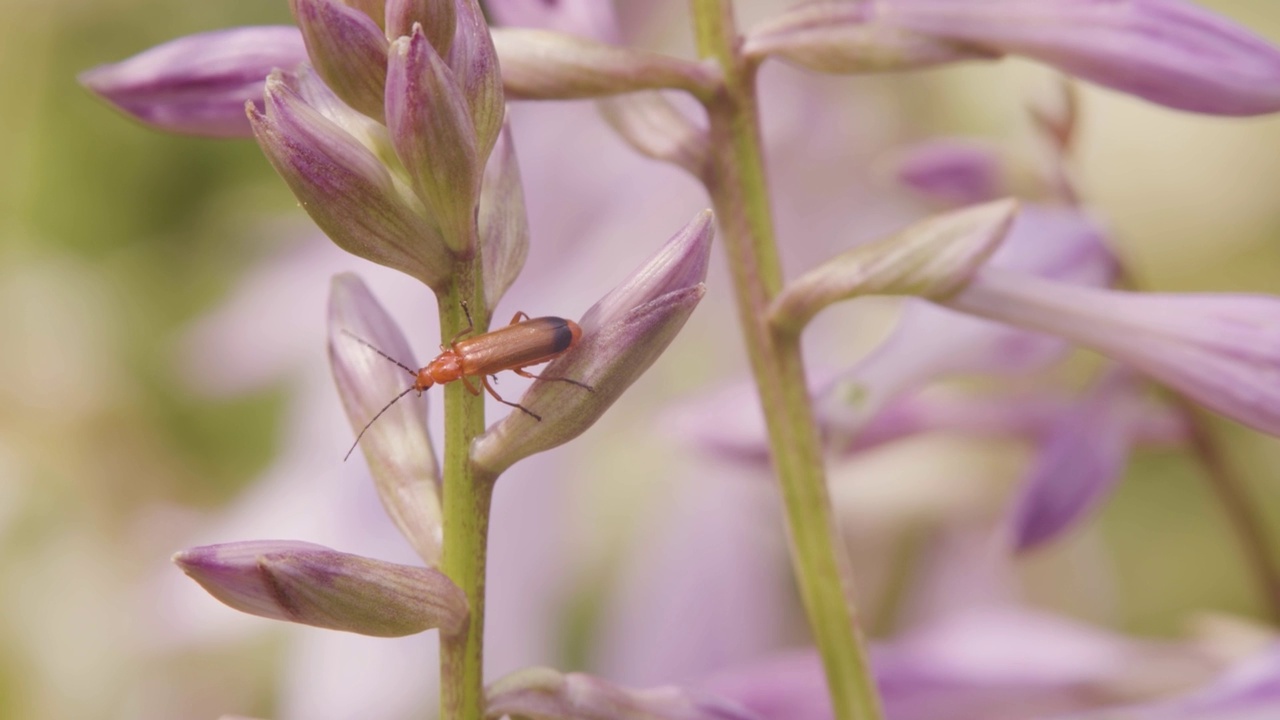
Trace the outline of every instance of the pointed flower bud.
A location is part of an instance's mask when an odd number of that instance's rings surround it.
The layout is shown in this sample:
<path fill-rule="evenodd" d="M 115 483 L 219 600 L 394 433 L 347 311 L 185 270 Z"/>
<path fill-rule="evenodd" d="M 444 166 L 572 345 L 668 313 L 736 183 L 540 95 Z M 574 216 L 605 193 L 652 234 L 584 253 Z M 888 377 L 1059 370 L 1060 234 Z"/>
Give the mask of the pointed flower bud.
<path fill-rule="evenodd" d="M 503 130 L 486 167 L 480 195 L 478 218 L 484 278 L 484 290 L 488 307 L 493 308 L 518 276 L 527 257 L 530 234 L 521 178 L 509 125 L 504 124 Z"/>
<path fill-rule="evenodd" d="M 369 424 L 386 405 L 414 384 L 411 368 L 416 367 L 410 347 L 397 325 L 356 275 L 347 273 L 333 277 L 329 306 L 328 350 L 335 382 L 355 434 L 363 433 L 358 443 L 366 457 L 378 494 L 389 516 L 428 566 L 439 562 L 443 535 L 438 466 L 426 423 L 427 397 L 411 393 L 390 406 L 375 423 Z M 404 364 L 404 368 L 379 355 L 378 351 Z"/>
<path fill-rule="evenodd" d="M 495 477 L 519 460 L 565 443 L 587 430 L 642 373 L 648 369 L 674 338 L 705 293 L 704 281 L 713 231 L 711 211 L 704 211 L 669 241 L 653 258 L 634 272 L 630 278 L 595 304 L 579 321 L 583 333 L 577 345 L 539 372 L 540 377 L 524 395 L 519 403 L 542 420 L 516 410 L 474 441 L 471 458 L 478 468 Z M 589 390 L 574 383 L 589 385 Z"/>
<path fill-rule="evenodd" d="M 466 101 L 451 70 L 430 45 L 420 27 L 415 27 L 412 36 L 399 38 L 391 47 L 387 79 L 386 108 L 387 123 L 396 151 L 412 179 L 415 189 L 440 227 L 445 240 L 456 252 L 469 248 L 474 238 L 474 215 L 483 165 L 478 153 L 476 134 Z"/>
<path fill-rule="evenodd" d="M 556 32 L 531 29 L 503 28 L 494 31 L 493 36 L 502 64 L 502 73 L 507 92 L 516 99 L 564 99 L 597 97 L 645 90 L 681 89 L 698 96 L 707 96 L 713 91 L 716 75 L 710 66 L 646 51 L 616 46 Z"/>
<path fill-rule="evenodd" d="M 887 6 L 881 3 L 834 1 L 820 1 L 796 5 L 752 29 L 745 40 L 743 50 L 748 57 L 758 60 L 771 56 L 816 72 L 847 74 L 904 70 L 974 59 L 994 59 L 1000 54 L 977 46 L 950 42 L 903 30 L 885 22 L 883 16 L 892 13 L 899 3 Z"/>
<path fill-rule="evenodd" d="M 991 201 L 1005 195 L 1005 170 L 1003 161 L 996 149 L 988 144 L 957 138 L 948 138 L 923 143 L 909 148 L 894 158 L 894 174 L 899 183 L 919 193 L 948 205 L 961 206 Z"/>
<path fill-rule="evenodd" d="M 82 74 L 79 79 L 84 86 L 130 116 L 153 127 L 170 132 L 215 137 L 249 137 L 253 134 L 243 111 L 247 100 L 261 104 L 263 82 L 274 68 L 292 69 L 308 59 L 298 28 L 290 26 L 260 26 L 237 28 L 191 35 L 165 43 L 118 63 L 98 67 Z"/>
<path fill-rule="evenodd" d="M 638 92 L 603 99 L 598 102 L 598 108 L 607 122 L 634 150 L 648 157 L 672 163 L 683 168 L 695 177 L 704 177 L 708 164 L 708 130 L 686 116 L 659 92 Z"/>
<path fill-rule="evenodd" d="M 1022 552 L 1038 547 L 1061 535 L 1079 522 L 1105 499 L 1123 475 L 1139 422 L 1146 416 L 1146 408 L 1138 395 L 1132 372 L 1122 367 L 1114 367 L 1071 408 L 1060 414 L 1047 431 L 1009 516 L 1010 539 L 1016 551 Z"/>
<path fill-rule="evenodd" d="M 699 696 L 673 686 L 640 691 L 617 687 L 600 678 L 580 673 L 563 674 L 550 668 L 529 668 L 500 679 L 486 689 L 486 718 L 518 717 L 533 720 L 757 720 L 756 715 L 732 703 L 708 696 Z"/>
<path fill-rule="evenodd" d="M 336 244 L 351 253 L 408 274 L 435 288 L 443 285 L 452 266 L 452 258 L 415 197 L 406 188 L 402 188 L 376 156 L 359 141 L 305 103 L 280 74 L 267 79 L 265 113 L 248 106 L 248 115 L 261 148 L 313 220 Z"/>
<path fill-rule="evenodd" d="M 1212 410 L 1269 434 L 1280 435 L 1280 386 L 1275 368 L 1280 367 L 1280 298 L 1259 295 L 1134 293 L 1076 286 L 994 268 L 983 268 L 965 290 L 942 302 L 953 309 L 1029 329 L 1056 335 L 1101 352 L 1138 369 Z"/>
<path fill-rule="evenodd" d="M 375 119 L 382 120 L 384 109 L 383 93 L 386 82 L 388 41 L 374 19 L 361 10 L 347 6 L 335 0 L 290 0 L 291 8 L 301 30 L 312 64 L 328 86 L 351 107 Z"/>
<path fill-rule="evenodd" d="M 468 611 L 465 594 L 444 575 L 433 569 L 401 565 L 345 553 L 307 542 L 264 540 L 201 546 L 174 554 L 173 561 L 218 600 L 238 610 L 261 617 L 380 637 L 400 637 L 439 627 L 443 633 L 457 633 L 465 623 Z"/>
<path fill-rule="evenodd" d="M 1009 231 L 1018 208 L 1016 200 L 1007 199 L 950 212 L 921 221 L 886 239 L 862 245 L 832 259 L 790 283 L 774 301 L 769 310 L 770 320 L 775 327 L 798 333 L 820 310 L 838 301 L 869 294 L 903 294 L 930 297 L 945 297 L 962 288 L 976 270 L 996 249 Z"/>
<path fill-rule="evenodd" d="M 483 165 L 497 140 L 505 115 L 503 76 L 487 22 L 477 0 L 456 0 L 457 21 L 453 43 L 446 50 L 436 47 L 437 53 L 446 58 L 469 109 L 475 133 L 479 163 Z"/>
<path fill-rule="evenodd" d="M 385 0 L 385 26 L 386 35 L 390 40 L 411 34 L 414 23 L 421 24 L 429 41 L 439 54 L 447 54 L 452 43 L 456 28 L 456 11 L 455 0 Z"/>

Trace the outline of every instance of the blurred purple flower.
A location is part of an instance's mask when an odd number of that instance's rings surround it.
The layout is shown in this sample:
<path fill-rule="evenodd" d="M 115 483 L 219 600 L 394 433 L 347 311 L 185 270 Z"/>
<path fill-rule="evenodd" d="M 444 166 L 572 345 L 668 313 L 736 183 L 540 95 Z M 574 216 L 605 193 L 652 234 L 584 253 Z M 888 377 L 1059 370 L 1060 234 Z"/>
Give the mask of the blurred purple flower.
<path fill-rule="evenodd" d="M 945 138 L 919 144 L 900 152 L 894 160 L 894 174 L 898 183 L 926 196 L 949 205 L 965 205 L 989 201 L 1006 195 L 1003 161 L 997 149 L 988 144 L 956 138 Z"/>
<path fill-rule="evenodd" d="M 308 59 L 298 28 L 290 26 L 251 26 L 196 34 L 170 41 L 118 63 L 97 67 L 82 74 L 79 79 L 83 85 L 129 115 L 158 129 L 185 134 L 219 137 L 252 137 L 252 132 L 244 110 L 247 100 L 262 106 L 263 81 L 273 69 L 291 70 Z"/>
<path fill-rule="evenodd" d="M 980 270 L 972 284 L 945 303 L 952 308 L 1027 329 L 1052 334 L 1092 348 L 1144 372 L 1212 410 L 1269 434 L 1280 434 L 1280 299 L 1261 295 L 1132 293 L 1079 286 L 990 267 Z"/>
<path fill-rule="evenodd" d="M 1103 501 L 1124 473 L 1138 422 L 1143 416 L 1144 407 L 1132 372 L 1120 366 L 1114 366 L 1090 388 L 1073 408 L 1060 414 L 1044 438 L 1010 512 L 1008 519 L 1011 545 L 1019 552 L 1035 548 L 1057 537 L 1073 526 Z"/>
<path fill-rule="evenodd" d="M 863 72 L 900 69 L 1008 54 L 1022 55 L 1054 66 L 1072 75 L 1176 109 L 1223 115 L 1254 115 L 1280 111 L 1280 50 L 1246 28 L 1183 0 L 892 0 L 880 3 L 820 2 L 801 4 L 752 30 L 745 50 L 756 58 L 774 54 L 812 69 L 829 72 Z"/>
<path fill-rule="evenodd" d="M 548 668 L 531 668 L 515 673 L 492 684 L 486 691 L 486 717 L 495 720 L 508 716 L 538 720 L 564 720 L 570 718 L 580 718 L 584 720 L 759 720 L 755 714 L 743 708 L 716 698 L 692 694 L 675 687 L 664 687 L 645 690 L 632 690 L 616 686 L 600 678 L 580 673 L 563 674 Z"/>

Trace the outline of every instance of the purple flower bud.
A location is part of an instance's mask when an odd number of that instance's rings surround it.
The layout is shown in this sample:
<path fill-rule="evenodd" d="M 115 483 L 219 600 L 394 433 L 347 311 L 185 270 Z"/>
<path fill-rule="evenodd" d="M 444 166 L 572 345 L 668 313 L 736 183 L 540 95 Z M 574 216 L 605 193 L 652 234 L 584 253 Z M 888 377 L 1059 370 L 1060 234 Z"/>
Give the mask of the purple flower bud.
<path fill-rule="evenodd" d="M 371 421 L 392 401 L 413 385 L 412 369 L 416 367 L 410 347 L 397 325 L 356 275 L 348 273 L 333 277 L 329 308 L 328 350 L 335 381 L 354 432 L 362 434 L 358 442 L 366 458 L 380 498 L 393 522 L 428 565 L 435 565 L 440 559 L 443 530 L 438 468 L 426 421 L 427 398 L 420 394 L 401 398 L 383 412 L 376 423 Z M 379 355 L 378 350 L 405 366 L 401 367 Z"/>
<path fill-rule="evenodd" d="M 638 152 L 648 157 L 672 163 L 683 168 L 696 177 L 705 177 L 708 165 L 708 132 L 706 127 L 696 123 L 677 108 L 661 92 L 637 92 L 601 99 L 597 104 L 602 115 L 619 136 Z"/>
<path fill-rule="evenodd" d="M 1065 532 L 1101 503 L 1123 475 L 1138 423 L 1144 416 L 1145 407 L 1138 396 L 1131 371 L 1118 367 L 1112 369 L 1071 409 L 1060 414 L 1046 434 L 1010 513 L 1008 523 L 1013 547 L 1020 552 L 1039 547 Z"/>
<path fill-rule="evenodd" d="M 944 303 L 954 309 L 1028 329 L 1056 335 L 1101 352 L 1138 369 L 1213 410 L 1268 434 L 1280 435 L 1280 384 L 1276 370 L 1280 365 L 1280 298 L 1259 295 L 1134 293 L 1075 286 L 993 268 L 983 268 L 967 288 Z"/>
<path fill-rule="evenodd" d="M 810 70 L 829 73 L 862 73 L 905 70 L 965 60 L 998 58 L 999 53 L 976 46 L 952 42 L 902 30 L 884 22 L 884 16 L 893 14 L 899 4 L 837 1 L 800 3 L 748 32 L 743 49 L 747 57 L 759 60 L 772 56 Z"/>
<path fill-rule="evenodd" d="M 298 28 L 290 26 L 263 26 L 237 28 L 191 35 L 165 43 L 118 63 L 98 67 L 82 74 L 79 79 L 84 86 L 136 119 L 159 129 L 178 133 L 218 137 L 250 137 L 253 133 L 243 111 L 246 101 L 261 103 L 263 82 L 274 68 L 292 69 L 308 59 Z"/>
<path fill-rule="evenodd" d="M 478 223 L 481 244 L 486 302 L 492 309 L 521 272 L 528 252 L 530 234 L 519 168 L 509 126 L 504 124 L 503 130 L 486 167 L 479 200 Z"/>
<path fill-rule="evenodd" d="M 438 55 L 446 57 L 468 106 L 476 136 L 477 154 L 482 165 L 493 148 L 505 118 L 503 79 L 493 41 L 483 13 L 477 0 L 457 0 L 457 23 L 454 39 L 447 53 L 437 48 Z"/>
<path fill-rule="evenodd" d="M 456 9 L 455 0 L 385 0 L 385 28 L 387 37 L 393 40 L 398 37 L 410 35 L 414 24 L 420 24 L 429 41 L 439 54 L 447 54 L 452 43 L 456 28 Z"/>
<path fill-rule="evenodd" d="M 894 160 L 894 171 L 897 181 L 915 191 L 946 204 L 961 206 L 994 200 L 1006 195 L 1003 162 L 996 148 L 986 144 L 962 139 L 949 138 L 926 142 L 907 149 Z"/>
<path fill-rule="evenodd" d="M 520 459 L 565 443 L 587 430 L 657 358 L 674 338 L 705 293 L 704 281 L 713 232 L 711 211 L 704 211 L 669 241 L 655 256 L 633 273 L 630 278 L 595 304 L 579 321 L 583 334 L 576 346 L 549 364 L 519 402 L 530 413 L 514 411 L 473 442 L 472 461 L 485 472 L 495 477 Z"/>
<path fill-rule="evenodd" d="M 986 261 L 1004 239 L 1019 208 L 1016 201 L 1007 199 L 950 212 L 923 220 L 886 239 L 861 245 L 826 262 L 788 284 L 769 307 L 769 319 L 774 326 L 798 333 L 819 311 L 838 301 L 869 294 L 903 294 L 927 297 L 947 296 L 962 288 L 978 267 Z"/>
<path fill-rule="evenodd" d="M 476 134 L 466 101 L 450 68 L 430 45 L 420 27 L 415 27 L 412 36 L 399 38 L 391 47 L 386 90 L 386 119 L 396 151 L 412 179 L 416 191 L 440 227 L 445 240 L 456 252 L 471 247 L 475 239 L 474 216 L 483 166 L 478 150 Z"/>
<path fill-rule="evenodd" d="M 757 720 L 757 716 L 743 708 L 716 698 L 695 695 L 676 687 L 664 687 L 640 691 L 626 689 L 611 684 L 603 679 L 580 673 L 563 674 L 550 668 L 530 668 L 502 678 L 486 689 L 486 718 L 498 719 L 506 716 L 526 718 L 533 720 L 561 720 L 567 718 L 589 718 L 593 720 Z"/>
<path fill-rule="evenodd" d="M 408 274 L 435 288 L 446 282 L 454 260 L 427 219 L 418 200 L 397 182 L 375 155 L 354 137 L 307 105 L 280 75 L 274 75 L 267 81 L 265 113 L 247 107 L 257 140 L 271 162 L 317 225 L 340 247 L 356 255 Z"/>
<path fill-rule="evenodd" d="M 712 91 L 716 76 L 712 67 L 646 51 L 622 47 L 545 30 L 506 28 L 493 31 L 493 39 L 502 62 L 502 75 L 506 90 L 515 99 L 564 99 L 597 97 L 645 90 L 682 89 L 697 95 L 707 95 Z"/>
<path fill-rule="evenodd" d="M 388 40 L 375 20 L 366 13 L 333 0 L 290 0 L 290 4 L 303 35 L 312 64 L 328 86 L 350 106 L 372 118 L 382 120 L 384 109 L 383 91 L 386 83 Z"/>
<path fill-rule="evenodd" d="M 983 0 L 979 2 L 955 2 L 951 0 L 902 0 L 889 5 L 882 20 L 891 26 L 940 40 L 973 45 L 995 52 L 1022 55 L 1054 66 L 1070 74 L 1172 108 L 1219 115 L 1253 115 L 1280 111 L 1280 49 L 1241 26 L 1184 0 Z"/>
<path fill-rule="evenodd" d="M 444 575 L 433 569 L 396 564 L 341 552 L 306 542 L 263 540 L 203 546 L 176 553 L 172 560 L 218 600 L 237 610 L 262 617 L 380 637 L 399 637 L 437 628 L 446 633 L 455 633 L 464 625 L 468 612 L 465 594 Z"/>

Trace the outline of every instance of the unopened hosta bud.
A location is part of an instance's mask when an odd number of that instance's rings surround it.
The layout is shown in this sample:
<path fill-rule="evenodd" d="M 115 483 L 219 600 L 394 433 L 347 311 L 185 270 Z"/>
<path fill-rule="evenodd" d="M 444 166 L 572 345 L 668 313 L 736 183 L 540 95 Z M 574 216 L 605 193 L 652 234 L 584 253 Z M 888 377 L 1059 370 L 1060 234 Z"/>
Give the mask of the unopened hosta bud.
<path fill-rule="evenodd" d="M 478 214 L 478 224 L 481 244 L 485 294 L 488 307 L 493 308 L 521 272 L 528 252 L 530 234 L 519 168 L 509 126 L 505 125 L 486 167 L 482 183 Z"/>
<path fill-rule="evenodd" d="M 709 157 L 707 128 L 697 124 L 678 109 L 660 91 L 631 93 L 598 101 L 599 110 L 612 128 L 635 150 L 646 156 L 678 165 L 699 179 L 705 175 Z"/>
<path fill-rule="evenodd" d="M 502 72 L 487 22 L 477 0 L 456 0 L 457 19 L 454 40 L 446 53 L 437 46 L 437 53 L 446 58 L 469 109 L 475 131 L 479 161 L 482 166 L 497 140 L 505 115 L 505 104 Z"/>
<path fill-rule="evenodd" d="M 570 441 L 591 426 L 644 371 L 648 369 L 674 338 L 702 297 L 713 228 L 711 211 L 704 211 L 620 286 L 600 300 L 580 320 L 582 339 L 570 350 L 539 371 L 540 377 L 519 401 L 528 412 L 514 411 L 476 440 L 472 448 L 472 460 L 481 471 L 495 477 L 520 459 Z"/>
<path fill-rule="evenodd" d="M 290 0 L 291 8 L 303 35 L 312 64 L 335 93 L 356 110 L 379 120 L 383 119 L 383 92 L 386 81 L 388 41 L 378 23 L 365 12 L 333 0 Z"/>
<path fill-rule="evenodd" d="M 403 334 L 358 276 L 348 273 L 333 278 L 329 307 L 329 355 L 335 382 L 354 433 L 364 433 L 359 442 L 368 463 L 379 497 L 394 523 L 428 565 L 435 565 L 441 556 L 442 520 L 438 468 L 426 422 L 427 396 L 410 394 L 386 409 L 376 422 L 369 424 L 378 413 L 407 388 L 413 386 L 414 376 L 377 352 L 413 367 L 413 355 Z"/>
<path fill-rule="evenodd" d="M 262 617 L 380 637 L 398 637 L 436 628 L 450 635 L 465 625 L 468 609 L 465 594 L 443 574 L 433 569 L 402 565 L 335 551 L 322 546 L 304 542 L 263 540 L 204 546 L 178 552 L 172 560 L 217 599 L 235 609 Z"/>
<path fill-rule="evenodd" d="M 770 309 L 770 318 L 775 327 L 797 333 L 818 312 L 832 303 L 858 296 L 872 294 L 896 294 L 929 297 L 945 297 L 963 287 L 975 271 L 995 250 L 1003 240 L 1013 222 L 1018 206 L 1015 200 L 1007 199 L 947 213 L 921 221 L 886 239 L 865 244 L 832 259 L 790 283 L 775 300 Z"/>
<path fill-rule="evenodd" d="M 415 23 L 422 26 L 427 37 L 438 53 L 447 54 L 452 43 L 456 27 L 456 11 L 455 0 L 386 0 L 384 13 L 385 21 L 384 26 L 387 37 L 392 40 L 410 34 Z"/>
<path fill-rule="evenodd" d="M 433 287 L 442 287 L 452 266 L 452 258 L 415 196 L 392 176 L 385 166 L 365 145 L 314 109 L 308 106 L 279 73 L 267 79 L 265 112 L 260 112 L 251 106 L 246 108 L 256 137 L 265 154 L 318 226 L 340 247 L 363 258 L 404 272 Z"/>
<path fill-rule="evenodd" d="M 614 685 L 600 678 L 580 673 L 563 674 L 550 668 L 529 668 L 502 678 L 486 689 L 486 718 L 518 717 L 533 720 L 757 720 L 758 716 L 742 707 L 718 698 L 695 694 L 673 686 L 642 690 L 632 690 Z"/>
<path fill-rule="evenodd" d="M 249 137 L 253 134 L 243 109 L 248 100 L 261 106 L 263 81 L 274 68 L 291 70 L 308 59 L 298 28 L 290 26 L 261 26 L 236 28 L 197 34 L 173 40 L 117 63 L 96 68 L 81 75 L 79 79 L 83 85 L 127 114 L 158 129 L 179 133 L 217 137 Z"/>
<path fill-rule="evenodd" d="M 420 27 L 415 27 L 411 36 L 398 39 L 391 47 L 386 90 L 386 118 L 394 146 L 419 196 L 439 225 L 446 243 L 456 251 L 470 247 L 474 239 L 474 215 L 483 165 L 478 149 L 476 134 L 466 100 L 452 70 L 430 45 Z"/>
<path fill-rule="evenodd" d="M 684 89 L 696 95 L 704 95 L 711 91 L 716 76 L 709 66 L 651 52 L 616 46 L 570 35 L 542 30 L 515 28 L 494 29 L 493 39 L 502 63 L 502 75 L 507 93 L 514 98 L 531 99 L 558 99 L 596 97 L 653 89 Z"/>
<path fill-rule="evenodd" d="M 999 53 L 910 32 L 885 22 L 881 16 L 890 13 L 881 3 L 833 1 L 799 4 L 752 29 L 745 40 L 743 50 L 748 57 L 761 59 L 772 56 L 814 71 L 830 73 L 861 73 L 904 70 L 966 60 L 998 58 Z"/>

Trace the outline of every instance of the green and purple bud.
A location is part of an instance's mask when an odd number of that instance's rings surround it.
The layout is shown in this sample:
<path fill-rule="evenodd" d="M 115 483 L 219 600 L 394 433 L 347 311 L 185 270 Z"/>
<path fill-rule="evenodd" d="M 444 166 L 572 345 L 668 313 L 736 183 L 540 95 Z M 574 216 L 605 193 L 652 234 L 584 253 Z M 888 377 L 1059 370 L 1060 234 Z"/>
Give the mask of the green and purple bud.
<path fill-rule="evenodd" d="M 172 561 L 217 599 L 235 609 L 261 617 L 380 637 L 399 637 L 438 628 L 444 633 L 457 633 L 465 623 L 468 611 L 465 594 L 444 575 L 433 569 L 402 565 L 344 553 L 307 542 L 262 540 L 195 547 L 175 554 Z"/>
<path fill-rule="evenodd" d="M 500 679 L 487 688 L 485 716 L 491 720 L 507 717 L 515 717 L 538 720 L 759 720 L 759 716 L 741 707 L 714 697 L 694 694 L 673 686 L 642 690 L 632 690 L 614 685 L 600 678 L 580 673 L 564 674 L 549 668 L 529 668 Z"/>
<path fill-rule="evenodd" d="M 452 266 L 452 257 L 417 199 L 360 140 L 307 104 L 280 73 L 267 80 L 265 112 L 250 106 L 246 107 L 256 138 L 268 158 L 320 229 L 343 249 L 361 257 L 409 274 L 435 289 L 444 286 Z"/>
<path fill-rule="evenodd" d="M 120 62 L 95 68 L 82 74 L 79 79 L 84 86 L 130 116 L 157 129 L 184 134 L 217 137 L 249 137 L 253 134 L 244 112 L 245 103 L 251 101 L 261 107 L 263 81 L 274 68 L 290 70 L 307 61 L 307 53 L 297 28 L 289 26 L 253 26 L 190 35 L 162 44 Z"/>
<path fill-rule="evenodd" d="M 301 30 L 312 65 L 336 95 L 353 108 L 375 119 L 382 120 L 384 107 L 383 95 L 387 76 L 388 41 L 378 23 L 361 9 L 350 7 L 337 0 L 290 0 L 290 6 Z"/>
<path fill-rule="evenodd" d="M 453 41 L 457 23 L 457 12 L 455 0 L 386 0 L 383 12 L 385 33 L 389 41 L 410 34 L 415 23 L 422 26 L 428 39 L 438 53 L 447 54 Z"/>
<path fill-rule="evenodd" d="M 477 0 L 457 0 L 457 26 L 454 39 L 447 52 L 436 47 L 437 53 L 446 58 L 469 109 L 477 140 L 477 152 L 482 166 L 496 142 L 505 118 L 505 105 L 503 79 L 490 30 Z"/>
<path fill-rule="evenodd" d="M 650 158 L 671 163 L 683 168 L 695 177 L 704 178 L 709 166 L 708 131 L 704 124 L 700 125 L 683 113 L 660 92 L 639 92 L 601 99 L 597 104 L 602 115 L 618 135 L 639 153 Z"/>
<path fill-rule="evenodd" d="M 358 443 L 367 461 L 380 499 L 389 516 L 427 565 L 439 563 L 443 535 L 438 466 L 427 426 L 427 396 L 412 393 L 387 406 L 415 383 L 412 369 L 416 367 L 410 346 L 395 322 L 356 275 L 348 273 L 334 276 L 330 296 L 328 350 L 335 383 L 354 432 L 361 435 Z M 405 365 L 400 367 L 388 357 Z M 382 412 L 376 423 L 371 421 Z"/>
<path fill-rule="evenodd" d="M 399 38 L 391 46 L 387 77 L 386 118 L 393 145 L 411 180 L 415 191 L 441 229 L 442 236 L 453 251 L 463 251 L 474 246 L 475 238 L 475 211 L 484 164 L 467 101 L 453 71 L 430 44 L 420 27 L 415 27 L 411 36 Z"/>
<path fill-rule="evenodd" d="M 788 284 L 770 306 L 768 316 L 773 327 L 797 334 L 820 311 L 833 303 L 864 295 L 885 294 L 927 297 L 946 297 L 961 289 L 1004 240 L 1017 214 L 1018 206 L 1016 200 L 1006 199 L 943 214 L 920 221 L 888 238 L 864 244 L 831 259 Z"/>
<path fill-rule="evenodd" d="M 495 477 L 521 459 L 566 443 L 589 429 L 635 380 L 653 364 L 674 338 L 705 293 L 705 280 L 713 231 L 711 211 L 704 211 L 671 239 L 656 255 L 634 272 L 629 279 L 596 303 L 579 321 L 582 333 L 579 343 L 537 373 L 543 378 L 535 381 L 519 402 L 528 412 L 513 412 L 473 442 L 472 460 L 481 471 Z"/>
<path fill-rule="evenodd" d="M 494 308 L 522 270 L 528 253 L 530 233 L 519 167 L 509 126 L 505 124 L 486 166 L 482 183 L 477 216 L 486 302 L 489 308 Z"/>

